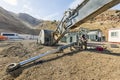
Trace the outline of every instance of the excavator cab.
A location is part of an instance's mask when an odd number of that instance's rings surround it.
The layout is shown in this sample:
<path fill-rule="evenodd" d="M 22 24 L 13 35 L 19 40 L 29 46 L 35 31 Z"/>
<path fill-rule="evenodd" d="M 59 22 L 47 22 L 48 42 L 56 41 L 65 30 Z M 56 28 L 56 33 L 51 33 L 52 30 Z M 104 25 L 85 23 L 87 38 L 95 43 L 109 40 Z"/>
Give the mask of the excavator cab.
<path fill-rule="evenodd" d="M 39 37 L 37 41 L 38 44 L 47 45 L 52 45 L 54 41 L 53 35 L 53 31 L 51 30 L 40 30 Z"/>

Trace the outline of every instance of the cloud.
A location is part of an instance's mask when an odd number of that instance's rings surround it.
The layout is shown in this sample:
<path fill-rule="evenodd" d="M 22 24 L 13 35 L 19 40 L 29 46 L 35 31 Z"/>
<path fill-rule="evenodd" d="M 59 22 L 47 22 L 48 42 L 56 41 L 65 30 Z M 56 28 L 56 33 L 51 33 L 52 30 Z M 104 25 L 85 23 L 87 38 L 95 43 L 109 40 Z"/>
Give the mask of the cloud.
<path fill-rule="evenodd" d="M 18 0 L 2 0 L 5 2 L 11 5 L 16 6 L 18 4 Z"/>
<path fill-rule="evenodd" d="M 70 6 L 68 7 L 73 9 L 77 7 L 79 3 L 80 4 L 85 0 L 75 0 L 69 5 Z"/>
<path fill-rule="evenodd" d="M 54 20 L 59 17 L 60 17 L 60 13 L 56 12 L 57 13 L 54 13 L 44 17 L 44 18 L 41 19 L 45 20 Z"/>
<path fill-rule="evenodd" d="M 22 4 L 23 3 L 21 8 L 23 8 L 19 11 L 21 12 L 28 13 L 33 13 L 34 11 L 31 5 L 31 2 L 30 2 L 26 0 L 22 0 Z"/>
<path fill-rule="evenodd" d="M 32 11 L 33 9 L 28 5 L 23 5 L 23 10 L 26 11 Z"/>

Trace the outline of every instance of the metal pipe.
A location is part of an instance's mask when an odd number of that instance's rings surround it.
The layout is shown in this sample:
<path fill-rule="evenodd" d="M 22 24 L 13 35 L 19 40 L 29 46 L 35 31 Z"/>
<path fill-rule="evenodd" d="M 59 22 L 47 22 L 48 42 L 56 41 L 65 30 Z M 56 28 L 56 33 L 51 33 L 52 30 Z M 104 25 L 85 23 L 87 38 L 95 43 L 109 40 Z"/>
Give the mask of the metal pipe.
<path fill-rule="evenodd" d="M 28 63 L 32 62 L 36 60 L 49 54 L 55 53 L 59 51 L 59 50 L 56 49 L 56 50 L 47 51 L 47 52 L 37 55 L 39 56 L 32 57 L 28 59 L 21 62 L 19 62 L 20 66 L 22 66 Z"/>
<path fill-rule="evenodd" d="M 40 59 L 40 58 L 53 53 L 59 52 L 65 49 L 74 45 L 75 43 L 76 42 L 63 46 L 61 46 L 56 49 L 48 51 L 42 54 L 37 55 L 39 56 L 32 57 L 26 60 L 22 61 L 18 63 L 12 63 L 9 65 L 8 66 L 6 70 L 7 72 L 11 72 L 23 66 L 24 65 L 34 61 Z"/>
<path fill-rule="evenodd" d="M 48 51 L 42 54 L 39 54 L 39 55 L 28 59 L 21 62 L 19 62 L 20 66 L 22 66 L 26 64 L 34 61 L 40 58 L 50 54 L 58 52 L 67 48 L 74 45 L 76 43 L 72 43 L 64 46 L 61 46 L 56 49 Z"/>

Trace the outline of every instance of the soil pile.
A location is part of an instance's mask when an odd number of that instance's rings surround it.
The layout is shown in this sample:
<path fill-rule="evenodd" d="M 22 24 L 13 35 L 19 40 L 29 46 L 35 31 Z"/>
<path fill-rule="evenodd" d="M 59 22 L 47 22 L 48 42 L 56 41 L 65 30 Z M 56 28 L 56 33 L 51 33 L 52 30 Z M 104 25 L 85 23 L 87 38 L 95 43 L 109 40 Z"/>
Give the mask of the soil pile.
<path fill-rule="evenodd" d="M 18 57 L 16 56 L 21 57 L 22 57 L 30 52 L 24 47 L 23 48 L 23 44 L 19 43 L 16 44 L 14 44 L 3 50 L 0 54 L 4 56 L 5 57 Z"/>
<path fill-rule="evenodd" d="M 76 51 L 72 52 L 68 49 L 64 50 L 64 52 L 52 54 L 44 57 L 36 61 L 26 65 L 20 69 L 22 70 L 17 72 L 21 73 L 17 76 L 12 76 L 5 73 L 5 66 L 11 63 L 15 62 L 19 62 L 28 58 L 29 57 L 22 56 L 24 57 L 13 57 L 15 56 L 0 57 L 0 71 L 1 69 L 0 76 L 0 80 L 102 80 L 119 80 L 120 78 L 120 57 L 119 59 L 120 53 L 116 53 L 115 51 L 120 52 L 120 48 L 111 49 L 111 51 L 101 51 L 103 52 L 93 50 L 79 51 L 80 52 Z M 38 51 L 33 53 L 29 53 L 30 56 L 34 56 L 39 54 L 37 53 L 42 53 L 52 49 L 55 49 L 55 47 L 51 47 L 43 46 L 45 47 L 38 50 Z M 27 47 L 29 44 L 28 45 L 26 44 Z M 30 46 L 31 44 L 30 42 Z"/>
<path fill-rule="evenodd" d="M 24 56 L 29 54 L 30 53 L 35 52 L 43 47 L 39 46 L 36 44 L 32 42 L 29 42 L 29 44 L 27 43 L 26 42 L 27 41 L 23 42 L 21 42 L 13 43 L 7 47 L 3 50 L 1 51 L 0 55 L 2 55 L 4 57 L 24 57 Z"/>

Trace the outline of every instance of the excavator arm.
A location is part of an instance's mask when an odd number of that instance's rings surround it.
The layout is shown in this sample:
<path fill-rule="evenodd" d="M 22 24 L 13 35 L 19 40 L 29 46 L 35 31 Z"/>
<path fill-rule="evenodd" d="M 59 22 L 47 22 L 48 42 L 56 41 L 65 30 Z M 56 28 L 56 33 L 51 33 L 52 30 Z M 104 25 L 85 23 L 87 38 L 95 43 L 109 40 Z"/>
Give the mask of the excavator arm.
<path fill-rule="evenodd" d="M 54 41 L 52 45 L 55 45 L 70 29 L 74 29 L 77 28 L 77 27 L 91 18 L 92 18 L 98 15 L 108 9 L 114 6 L 115 5 L 120 3 L 120 0 L 84 0 L 83 2 L 76 7 L 76 9 L 70 9 L 67 11 L 65 13 L 56 30 L 53 34 L 55 40 Z"/>

